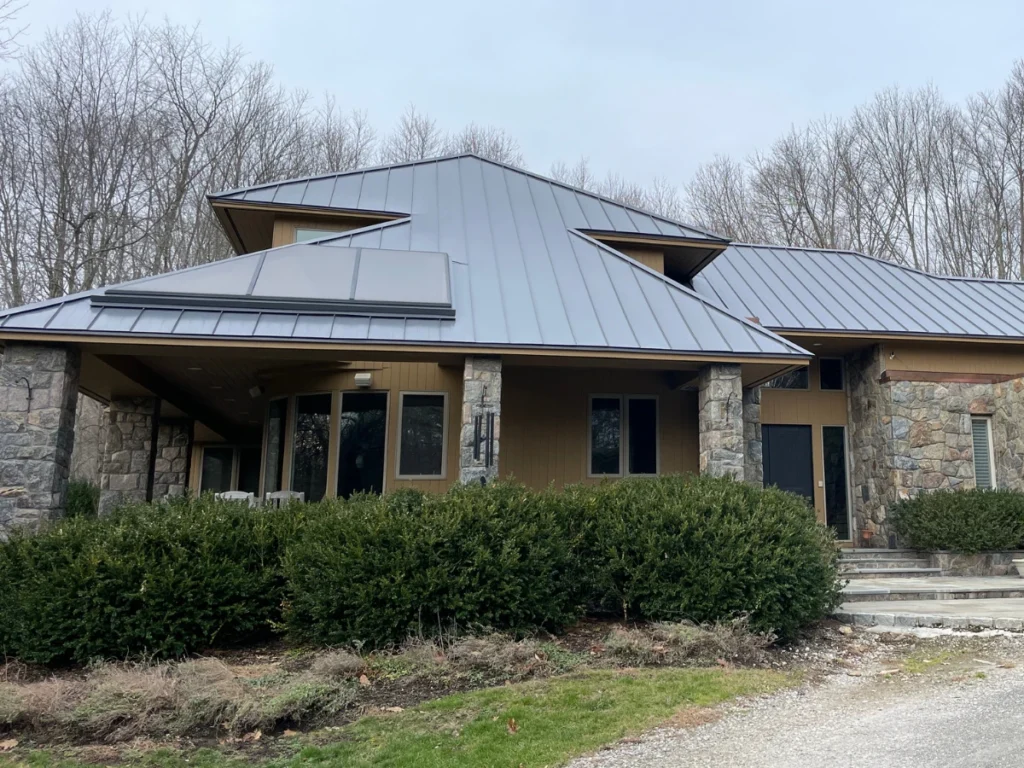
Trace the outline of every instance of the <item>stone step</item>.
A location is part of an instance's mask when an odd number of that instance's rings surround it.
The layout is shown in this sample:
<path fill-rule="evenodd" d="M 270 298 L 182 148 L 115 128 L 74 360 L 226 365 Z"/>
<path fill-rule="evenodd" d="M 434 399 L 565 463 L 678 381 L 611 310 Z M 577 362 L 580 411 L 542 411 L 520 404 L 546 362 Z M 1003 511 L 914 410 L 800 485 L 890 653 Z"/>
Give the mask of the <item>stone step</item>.
<path fill-rule="evenodd" d="M 978 599 L 943 601 L 934 600 L 918 601 L 903 601 L 891 603 L 869 602 L 850 602 L 842 604 L 833 615 L 837 620 L 854 625 L 900 628 L 913 627 L 938 627 L 952 629 L 998 629 L 1016 632 L 1024 631 L 1024 600 L 1004 599 Z"/>
<path fill-rule="evenodd" d="M 876 579 L 850 579 L 843 588 L 843 600 L 849 602 L 858 602 L 985 599 L 1024 598 L 1024 579 L 1013 577 L 960 577 L 886 578 L 889 574 L 879 574 Z"/>
<path fill-rule="evenodd" d="M 889 569 L 902 570 L 920 568 L 932 568 L 930 558 L 904 558 L 880 559 L 854 561 L 840 560 L 841 569 L 852 571 L 860 569 Z"/>
<path fill-rule="evenodd" d="M 849 579 L 888 579 L 892 578 L 941 576 L 943 571 L 939 568 L 921 567 L 891 568 L 861 568 L 842 572 L 842 577 Z"/>
<path fill-rule="evenodd" d="M 858 548 L 844 549 L 840 551 L 840 559 L 844 561 L 856 561 L 882 559 L 905 558 L 916 559 L 922 556 L 918 550 L 904 549 L 859 548 Z"/>

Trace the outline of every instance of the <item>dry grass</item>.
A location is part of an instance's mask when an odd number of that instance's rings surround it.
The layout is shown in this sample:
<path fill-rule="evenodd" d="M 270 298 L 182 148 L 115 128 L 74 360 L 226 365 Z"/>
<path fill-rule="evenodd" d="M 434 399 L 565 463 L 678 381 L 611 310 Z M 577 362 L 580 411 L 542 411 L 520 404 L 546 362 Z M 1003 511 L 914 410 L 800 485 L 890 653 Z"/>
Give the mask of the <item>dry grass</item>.
<path fill-rule="evenodd" d="M 606 649 L 615 658 L 627 663 L 639 666 L 696 666 L 720 663 L 755 665 L 765 662 L 768 649 L 776 638 L 770 635 L 751 633 L 744 618 L 733 621 L 699 626 L 688 622 L 655 624 L 647 627 L 634 629 L 618 628 L 611 632 L 605 642 Z"/>
<path fill-rule="evenodd" d="M 702 627 L 689 624 L 660 624 L 637 628 L 613 627 L 600 644 L 585 652 L 571 650 L 570 644 L 550 640 L 516 639 L 499 633 L 437 641 L 413 640 L 394 652 L 360 656 L 345 650 L 257 655 L 241 659 L 201 658 L 179 662 L 119 664 L 105 663 L 57 677 L 0 667 L 0 733 L 32 733 L 36 739 L 112 743 L 143 739 L 207 736 L 241 736 L 290 728 L 310 728 L 350 721 L 367 709 L 404 707 L 451 692 L 547 677 L 574 669 L 645 666 L 706 666 L 718 663 L 755 664 L 764 661 L 771 638 L 750 633 L 743 621 Z"/>

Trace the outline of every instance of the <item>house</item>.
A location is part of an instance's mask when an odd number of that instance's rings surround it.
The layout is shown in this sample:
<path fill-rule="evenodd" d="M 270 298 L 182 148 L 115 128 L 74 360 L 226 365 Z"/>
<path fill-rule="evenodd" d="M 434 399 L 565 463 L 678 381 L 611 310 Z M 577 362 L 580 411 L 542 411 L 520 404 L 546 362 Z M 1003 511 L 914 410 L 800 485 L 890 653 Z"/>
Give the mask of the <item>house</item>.
<path fill-rule="evenodd" d="M 513 477 L 535 487 L 662 473 L 699 472 L 773 484 L 805 495 L 841 539 L 883 545 L 890 540 L 885 511 L 897 498 L 935 487 L 1024 487 L 1024 283 L 933 276 L 856 253 L 741 244 L 473 154 L 249 187 L 209 197 L 237 257 L 1 312 L 0 339 L 5 346 L 0 393 L 0 530 L 61 514 L 72 446 L 75 397 L 80 390 L 108 402 L 110 426 L 101 467 L 102 506 L 193 490 L 302 491 L 306 499 L 412 487 L 439 492 L 454 483 Z"/>

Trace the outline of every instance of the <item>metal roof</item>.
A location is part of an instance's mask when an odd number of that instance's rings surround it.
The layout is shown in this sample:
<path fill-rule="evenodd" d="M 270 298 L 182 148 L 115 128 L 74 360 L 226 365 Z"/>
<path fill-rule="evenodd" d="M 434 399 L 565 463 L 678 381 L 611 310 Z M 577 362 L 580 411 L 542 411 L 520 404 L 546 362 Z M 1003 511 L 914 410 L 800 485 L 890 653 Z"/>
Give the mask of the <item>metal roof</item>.
<path fill-rule="evenodd" d="M 327 340 L 346 342 L 564 349 L 658 353 L 679 355 L 808 358 L 808 352 L 763 328 L 734 315 L 694 292 L 576 230 L 600 209 L 611 219 L 615 207 L 541 178 L 471 155 L 391 169 L 373 183 L 386 208 L 407 208 L 412 213 L 404 219 L 177 272 L 0 313 L 0 331 L 144 337 Z M 220 306 L 226 285 L 236 294 L 252 286 L 258 262 L 282 258 L 294 266 L 285 272 L 302 272 L 305 259 L 320 264 L 342 261 L 354 249 L 363 249 L 363 260 L 398 250 L 448 255 L 454 318 L 421 317 L 412 312 L 350 311 L 342 307 L 318 311 L 247 304 L 234 294 Z M 392 279 L 377 283 L 376 302 L 383 303 L 395 288 L 406 284 L 392 266 Z M 341 274 L 333 268 L 308 272 L 327 282 Z M 644 225 L 645 218 L 630 211 L 628 221 Z M 401 205 L 388 201 L 403 188 Z M 348 173 L 365 192 L 367 181 Z M 206 295 L 206 306 L 196 306 L 197 297 Z M 309 280 L 295 278 L 295 284 L 310 285 Z M 277 286 L 275 293 L 295 293 Z M 295 183 L 311 186 L 317 179 Z M 650 227 L 661 221 L 649 216 Z"/>
<path fill-rule="evenodd" d="M 745 317 L 756 317 L 763 326 L 782 331 L 825 331 L 864 334 L 928 335 L 1024 339 L 1024 282 L 933 275 L 851 251 L 796 248 L 764 245 L 733 244 L 693 279 L 693 287 L 698 293 L 733 313 Z"/>
<path fill-rule="evenodd" d="M 424 211 L 422 207 L 428 197 L 436 199 L 438 205 L 447 207 L 452 201 L 445 196 L 455 189 L 433 186 L 442 166 L 470 165 L 500 169 L 508 176 L 519 176 L 547 187 L 546 196 L 551 197 L 567 227 L 588 231 L 700 240 L 724 245 L 727 240 L 697 227 L 686 225 L 557 181 L 471 154 L 447 157 L 283 181 L 212 194 L 208 199 L 220 202 L 232 201 L 285 206 L 385 213 L 402 216 Z"/>

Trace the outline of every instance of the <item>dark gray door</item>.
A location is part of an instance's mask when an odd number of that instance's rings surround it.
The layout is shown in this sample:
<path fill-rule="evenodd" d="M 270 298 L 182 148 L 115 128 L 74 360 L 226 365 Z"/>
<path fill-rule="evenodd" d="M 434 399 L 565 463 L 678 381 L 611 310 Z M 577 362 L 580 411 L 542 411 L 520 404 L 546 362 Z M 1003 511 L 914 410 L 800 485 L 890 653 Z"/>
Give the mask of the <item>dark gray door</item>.
<path fill-rule="evenodd" d="M 813 504 L 814 491 L 812 457 L 812 428 L 808 425 L 762 425 L 764 480 L 765 486 L 775 485 L 783 490 L 805 496 Z"/>
<path fill-rule="evenodd" d="M 827 524 L 835 529 L 837 537 L 842 540 L 850 539 L 850 526 L 849 517 L 845 426 L 822 426 L 822 439 L 824 466 L 826 520 Z"/>

